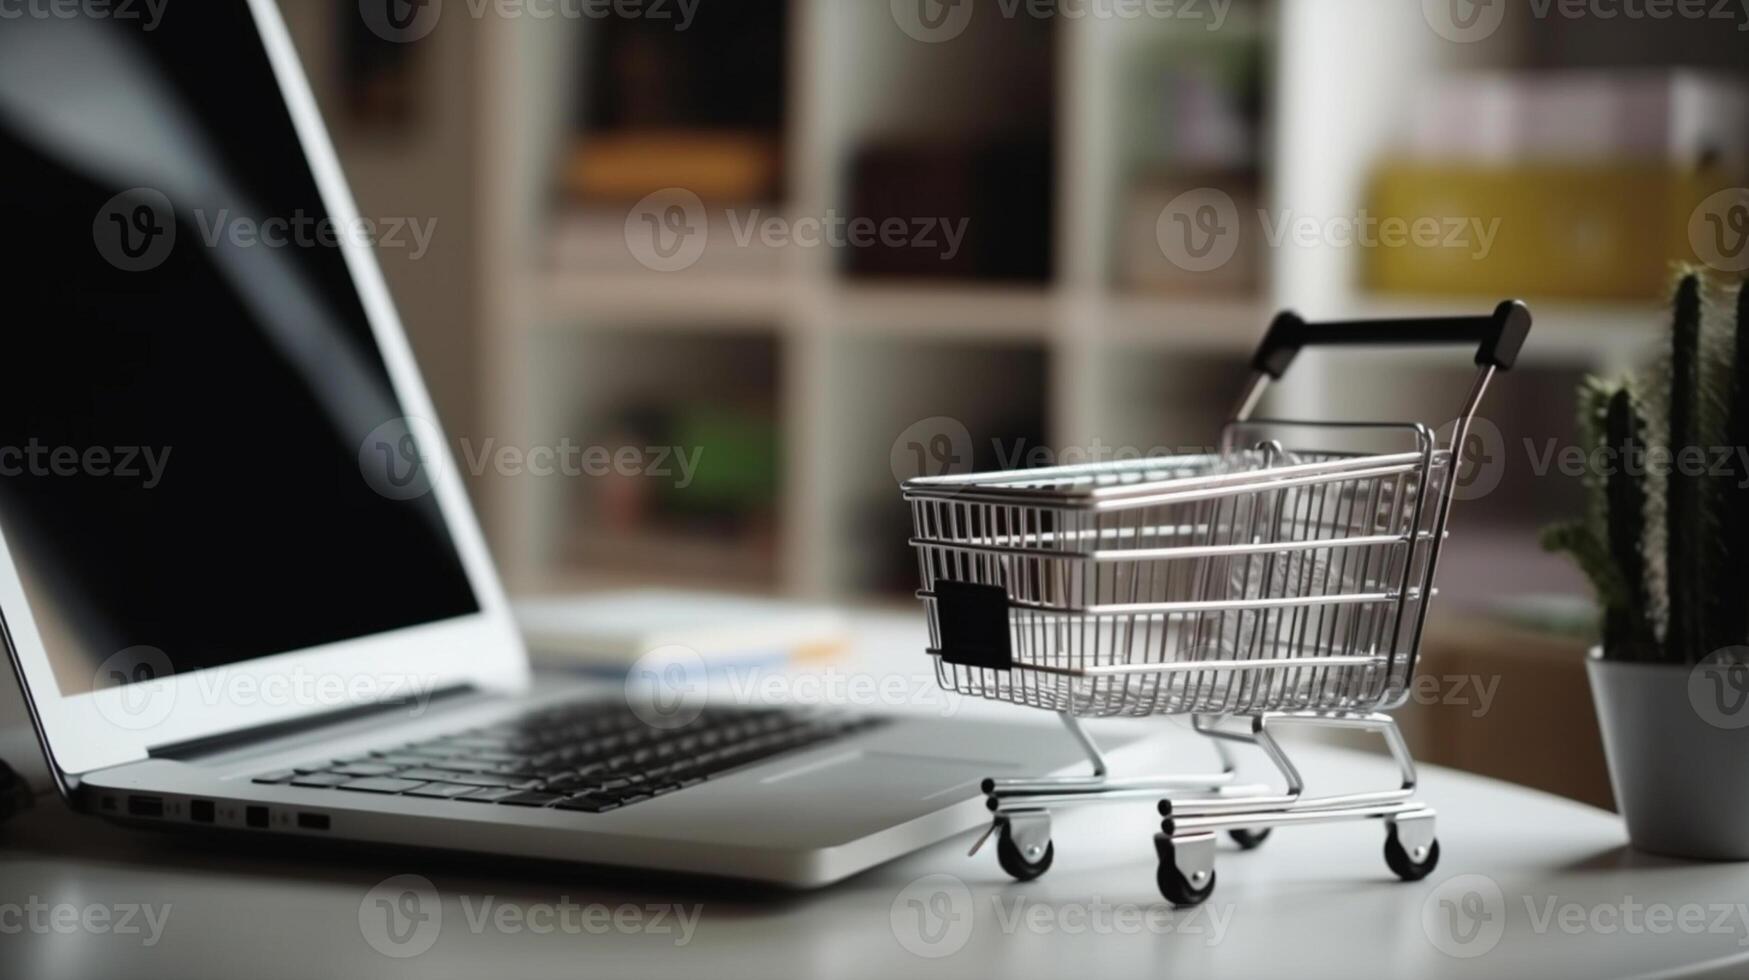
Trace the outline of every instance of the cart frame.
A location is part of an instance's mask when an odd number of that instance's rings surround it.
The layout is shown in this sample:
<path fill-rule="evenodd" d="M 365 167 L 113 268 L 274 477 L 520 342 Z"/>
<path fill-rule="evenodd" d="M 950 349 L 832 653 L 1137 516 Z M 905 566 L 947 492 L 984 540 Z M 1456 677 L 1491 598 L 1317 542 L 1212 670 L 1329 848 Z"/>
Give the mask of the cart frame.
<path fill-rule="evenodd" d="M 1045 873 L 1054 858 L 1050 811 L 1097 802 L 1156 798 L 1163 821 L 1155 840 L 1160 891 L 1176 905 L 1196 905 L 1213 892 L 1216 835 L 1223 830 L 1249 850 L 1278 826 L 1368 818 L 1386 822 L 1386 863 L 1406 881 L 1425 877 L 1439 860 L 1433 810 L 1415 799 L 1414 761 L 1389 711 L 1407 700 L 1471 422 L 1495 374 L 1512 369 L 1532 323 L 1527 307 L 1507 300 L 1488 316 L 1318 323 L 1284 312 L 1269 327 L 1215 454 L 990 473 L 923 477 L 905 482 L 937 676 L 942 686 L 967 694 L 1055 711 L 1089 759 L 1090 775 L 987 779 L 983 787 L 994 820 L 973 851 L 994 835 L 1003 867 L 1022 881 Z M 1305 347 L 1475 344 L 1477 375 L 1444 444 L 1425 424 L 1255 419 L 1252 412 Z M 1118 779 L 1079 719 L 1091 715 L 1186 715 L 1219 755 L 1219 771 Z M 1384 791 L 1313 796 L 1274 732 L 1293 725 L 1345 728 L 1380 735 L 1400 768 L 1400 785 Z M 1405 445 L 1382 452 L 1289 451 L 1277 440 L 1251 438 L 1280 429 L 1397 440 Z M 1258 747 L 1282 777 L 1281 790 L 1238 783 L 1230 744 Z"/>

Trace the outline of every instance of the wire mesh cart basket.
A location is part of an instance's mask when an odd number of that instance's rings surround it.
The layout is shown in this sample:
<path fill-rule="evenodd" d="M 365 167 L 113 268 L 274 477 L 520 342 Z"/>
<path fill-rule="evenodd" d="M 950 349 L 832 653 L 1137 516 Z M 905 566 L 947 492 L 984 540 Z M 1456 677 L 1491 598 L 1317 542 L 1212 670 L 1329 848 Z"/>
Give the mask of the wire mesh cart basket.
<path fill-rule="evenodd" d="M 1312 324 L 1288 312 L 1276 317 L 1252 362 L 1253 372 L 1214 453 L 992 473 L 923 477 L 905 483 L 938 682 L 959 693 L 1056 712 L 1092 762 L 1091 775 L 992 779 L 983 784 L 994 822 L 973 851 L 994 835 L 1003 869 L 1022 881 L 1044 874 L 1054 858 L 1049 813 L 1055 808 L 1109 800 L 1157 799 L 1164 823 L 1155 838 L 1160 890 L 1174 905 L 1196 905 L 1213 893 L 1217 834 L 1254 848 L 1277 826 L 1364 819 L 1384 821 L 1388 867 L 1406 881 L 1426 877 L 1440 858 L 1432 810 L 1416 799 L 1414 762 L 1388 711 L 1406 702 L 1470 424 L 1493 376 L 1512 367 L 1532 324 L 1525 305 L 1506 301 L 1489 316 Z M 1437 430 L 1421 423 L 1332 422 L 1251 418 L 1263 394 L 1305 347 L 1476 344 L 1477 377 L 1455 420 Z M 1113 778 L 1082 717 L 1180 715 L 1214 743 L 1222 769 L 1203 774 Z M 1284 724 L 1341 727 L 1381 735 L 1401 770 L 1401 785 L 1387 790 L 1313 796 L 1274 733 Z M 1256 745 L 1281 773 L 1284 790 L 1236 785 L 1229 743 Z"/>

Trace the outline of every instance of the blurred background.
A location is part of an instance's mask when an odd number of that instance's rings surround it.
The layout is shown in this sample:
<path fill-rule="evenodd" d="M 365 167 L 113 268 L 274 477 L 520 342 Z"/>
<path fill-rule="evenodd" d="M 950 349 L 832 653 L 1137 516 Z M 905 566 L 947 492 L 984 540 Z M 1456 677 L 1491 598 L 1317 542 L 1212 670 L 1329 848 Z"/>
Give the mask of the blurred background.
<path fill-rule="evenodd" d="M 1568 753 L 1559 772 L 1529 776 L 1514 745 L 1557 725 L 1595 744 L 1579 639 L 1525 627 L 1525 594 L 1585 595 L 1578 573 L 1537 546 L 1536 528 L 1579 508 L 1578 480 L 1532 466 L 1547 445 L 1572 445 L 1574 383 L 1637 362 L 1663 333 L 1671 264 L 1736 256 L 1748 231 L 1720 224 L 1717 249 L 1696 253 L 1695 208 L 1715 190 L 1741 185 L 1749 121 L 1749 13 L 1704 3 L 1704 16 L 1623 16 L 1624 6 L 1420 0 L 1060 0 L 766 0 L 642 6 L 643 16 L 507 16 L 458 0 L 401 37 L 370 28 L 356 0 L 299 0 L 284 6 L 365 214 L 438 218 L 429 252 L 384 251 L 386 272 L 457 452 L 495 446 L 677 447 L 699 453 L 691 479 L 543 478 L 476 466 L 471 488 L 512 591 L 525 593 L 650 583 L 857 601 L 908 601 L 915 571 L 897 479 L 944 465 L 983 468 L 1212 444 L 1268 318 L 1288 306 L 1311 318 L 1487 311 L 1508 295 L 1528 300 L 1538 321 L 1520 369 L 1492 389 L 1480 429 L 1485 471 L 1455 513 L 1427 669 L 1514 649 L 1529 675 L 1502 690 L 1487 735 L 1448 740 L 1436 708 L 1411 721 L 1419 753 L 1608 803 L 1601 761 Z M 1305 357 L 1265 410 L 1309 417 L 1450 420 L 1472 375 L 1466 355 L 1431 352 Z M 899 222 L 904 234 L 809 246 L 807 222 Z M 1388 221 L 1435 220 L 1436 235 L 1391 239 Z M 1568 687 L 1574 708 L 1564 716 L 1548 700 Z"/>

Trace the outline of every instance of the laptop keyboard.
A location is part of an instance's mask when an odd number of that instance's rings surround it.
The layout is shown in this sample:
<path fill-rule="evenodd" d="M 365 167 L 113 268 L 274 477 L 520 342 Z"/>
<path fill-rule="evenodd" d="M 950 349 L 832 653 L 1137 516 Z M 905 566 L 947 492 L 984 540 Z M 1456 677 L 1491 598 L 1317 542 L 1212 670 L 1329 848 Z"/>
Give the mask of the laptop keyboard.
<path fill-rule="evenodd" d="M 534 711 L 511 721 L 341 759 L 323 760 L 254 777 L 252 782 L 493 804 L 601 813 L 683 789 L 776 755 L 818 745 L 879 724 L 884 720 L 791 709 L 707 708 L 690 724 L 669 728 L 650 727 L 626 706 L 591 700 Z"/>

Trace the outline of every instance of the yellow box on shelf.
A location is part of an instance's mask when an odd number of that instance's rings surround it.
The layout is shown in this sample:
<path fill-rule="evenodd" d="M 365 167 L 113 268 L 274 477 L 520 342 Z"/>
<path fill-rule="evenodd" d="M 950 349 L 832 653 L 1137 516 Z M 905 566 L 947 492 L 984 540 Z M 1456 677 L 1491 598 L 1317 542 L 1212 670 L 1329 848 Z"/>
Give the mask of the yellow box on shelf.
<path fill-rule="evenodd" d="M 1581 299 L 1645 299 L 1661 295 L 1668 285 L 1671 263 L 1702 261 L 1689 237 L 1697 207 L 1713 193 L 1734 183 L 1726 173 L 1652 165 L 1525 165 L 1491 168 L 1392 162 L 1376 173 L 1370 194 L 1367 221 L 1374 233 L 1365 241 L 1364 277 L 1368 289 L 1381 293 L 1520 295 Z"/>

